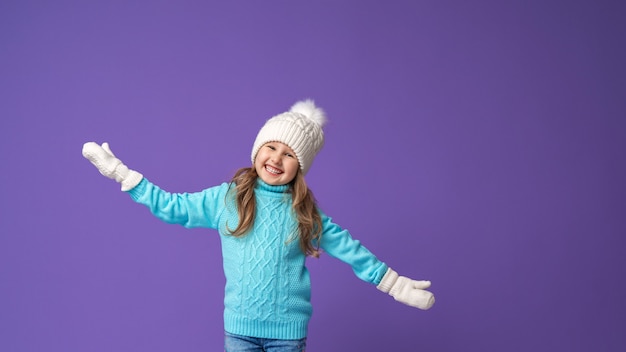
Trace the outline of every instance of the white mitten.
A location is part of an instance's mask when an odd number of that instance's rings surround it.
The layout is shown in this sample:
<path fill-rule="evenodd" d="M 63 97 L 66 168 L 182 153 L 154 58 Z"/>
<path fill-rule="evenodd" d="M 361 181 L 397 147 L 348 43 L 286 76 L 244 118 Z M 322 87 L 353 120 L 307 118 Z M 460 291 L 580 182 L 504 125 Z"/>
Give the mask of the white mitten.
<path fill-rule="evenodd" d="M 431 281 L 417 281 L 406 277 L 400 276 L 393 270 L 389 268 L 377 288 L 382 291 L 392 296 L 395 300 L 410 306 L 425 310 L 430 309 L 435 302 L 434 296 L 431 292 L 424 290 L 431 286 Z"/>
<path fill-rule="evenodd" d="M 136 171 L 131 170 L 118 159 L 115 156 L 110 149 L 108 143 L 104 142 L 101 146 L 94 142 L 88 142 L 84 144 L 82 151 L 83 156 L 89 160 L 99 170 L 102 175 L 115 180 L 120 183 L 122 191 L 127 191 L 137 186 L 143 178 L 143 175 Z"/>

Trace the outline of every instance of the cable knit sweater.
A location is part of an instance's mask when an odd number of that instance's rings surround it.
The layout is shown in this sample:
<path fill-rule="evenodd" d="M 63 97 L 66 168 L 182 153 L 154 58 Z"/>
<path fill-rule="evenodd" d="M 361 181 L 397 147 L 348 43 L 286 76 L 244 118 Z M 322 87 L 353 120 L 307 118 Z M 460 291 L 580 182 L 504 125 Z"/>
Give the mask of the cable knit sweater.
<path fill-rule="evenodd" d="M 305 337 L 312 310 L 310 300 L 310 276 L 305 264 L 305 256 L 299 247 L 296 222 L 288 186 L 271 186 L 258 179 L 255 189 L 257 213 L 252 230 L 242 238 L 229 235 L 228 230 L 236 228 L 238 221 L 236 204 L 233 196 L 234 188 L 227 183 L 198 192 L 177 194 L 166 192 L 144 178 L 136 187 L 128 191 L 133 200 L 147 206 L 154 215 L 165 222 L 191 227 L 205 227 L 219 230 L 222 246 L 223 266 L 226 279 L 224 321 L 225 330 L 231 333 L 261 338 L 298 339 Z M 326 253 L 349 264 L 360 279 L 377 285 L 387 271 L 387 265 L 380 261 L 345 230 L 333 223 L 330 218 L 322 213 L 323 232 L 320 246 Z"/>

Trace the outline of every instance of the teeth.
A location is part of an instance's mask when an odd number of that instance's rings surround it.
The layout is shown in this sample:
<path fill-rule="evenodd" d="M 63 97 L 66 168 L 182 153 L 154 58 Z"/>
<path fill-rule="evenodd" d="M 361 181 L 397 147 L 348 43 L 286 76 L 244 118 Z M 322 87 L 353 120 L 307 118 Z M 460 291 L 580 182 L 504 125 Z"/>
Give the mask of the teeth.
<path fill-rule="evenodd" d="M 281 170 L 274 168 L 268 165 L 265 166 L 266 171 L 267 171 L 273 174 L 281 174 L 282 172 Z"/>

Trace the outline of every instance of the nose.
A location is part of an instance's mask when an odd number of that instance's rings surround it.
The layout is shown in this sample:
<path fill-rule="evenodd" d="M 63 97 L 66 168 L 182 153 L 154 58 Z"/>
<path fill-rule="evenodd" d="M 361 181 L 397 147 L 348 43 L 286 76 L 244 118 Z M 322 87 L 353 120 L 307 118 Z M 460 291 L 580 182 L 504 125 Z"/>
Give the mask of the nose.
<path fill-rule="evenodd" d="M 276 152 L 271 153 L 270 158 L 271 161 L 276 164 L 279 165 L 281 164 L 282 160 L 280 153 Z"/>

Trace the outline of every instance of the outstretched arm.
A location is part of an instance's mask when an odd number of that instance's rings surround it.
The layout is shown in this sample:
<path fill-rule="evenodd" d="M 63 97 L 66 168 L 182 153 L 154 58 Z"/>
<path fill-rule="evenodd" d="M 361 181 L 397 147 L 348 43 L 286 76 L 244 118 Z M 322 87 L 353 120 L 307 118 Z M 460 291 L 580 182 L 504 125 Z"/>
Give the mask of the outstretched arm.
<path fill-rule="evenodd" d="M 380 291 L 387 293 L 400 302 L 410 306 L 425 310 L 431 308 L 435 301 L 434 296 L 431 292 L 426 290 L 431 285 L 430 281 L 418 281 L 399 275 L 385 264 L 379 260 L 357 240 L 352 237 L 347 230 L 341 228 L 322 213 L 322 220 L 324 229 L 320 245 L 328 254 L 345 262 L 351 266 L 357 276 L 365 281 L 375 284 Z"/>
<path fill-rule="evenodd" d="M 195 193 L 170 193 L 161 189 L 144 178 L 142 174 L 129 168 L 112 153 L 107 143 L 100 144 L 89 142 L 83 145 L 83 154 L 103 175 L 120 183 L 122 191 L 127 191 L 133 200 L 148 207 L 156 217 L 168 223 L 177 224 L 187 227 L 201 227 L 216 228 L 223 200 L 228 188 L 226 184 L 211 188 Z"/>

